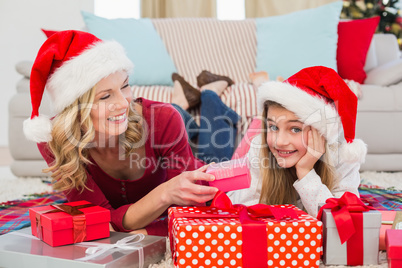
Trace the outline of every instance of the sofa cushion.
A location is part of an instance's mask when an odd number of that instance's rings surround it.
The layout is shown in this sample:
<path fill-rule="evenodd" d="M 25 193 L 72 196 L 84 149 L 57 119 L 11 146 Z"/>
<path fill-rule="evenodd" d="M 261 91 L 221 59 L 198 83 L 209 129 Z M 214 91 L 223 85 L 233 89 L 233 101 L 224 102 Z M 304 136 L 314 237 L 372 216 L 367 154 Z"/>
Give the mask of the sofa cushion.
<path fill-rule="evenodd" d="M 378 63 L 375 46 L 375 35 L 376 35 L 375 33 L 372 39 L 368 50 L 364 67 L 364 71 L 367 73 L 370 70 L 374 68 L 378 65 Z"/>
<path fill-rule="evenodd" d="M 375 52 L 377 56 L 378 63 L 377 67 L 387 63 L 395 60 L 401 57 L 401 51 L 400 51 L 398 42 L 397 37 L 393 34 L 389 33 L 385 34 L 380 33 L 382 34 L 375 34 L 373 38 L 375 42 Z"/>
<path fill-rule="evenodd" d="M 261 18 L 256 18 L 257 32 L 257 48 L 256 67 L 257 71 L 267 71 L 273 79 L 280 76 L 287 78 L 305 67 L 320 65 L 328 67 L 337 70 L 336 57 L 337 41 L 338 39 L 337 30 L 342 4 L 341 0 L 333 3 L 321 6 L 317 8 L 303 10 L 280 16 Z"/>
<path fill-rule="evenodd" d="M 366 77 L 366 73 L 364 70 L 367 54 L 374 34 L 381 17 L 377 17 L 358 20 L 344 21 L 340 21 L 338 27 L 338 33 L 337 62 L 338 74 L 344 79 L 354 80 L 355 81 L 362 84 Z"/>
<path fill-rule="evenodd" d="M 126 49 L 127 55 L 135 65 L 133 75 L 130 76 L 130 84 L 141 85 L 173 85 L 171 78 L 171 74 L 177 70 L 160 37 L 156 31 L 150 19 L 108 19 L 99 17 L 87 12 L 81 12 L 89 32 L 104 40 L 116 40 Z"/>
<path fill-rule="evenodd" d="M 16 64 L 16 68 L 15 66 L 17 72 L 27 78 L 31 77 L 30 76 L 33 63 L 32 61 L 21 61 Z"/>
<path fill-rule="evenodd" d="M 402 81 L 402 58 L 390 62 L 382 65 L 369 71 L 367 74 L 367 78 L 365 80 L 365 84 L 384 86 L 388 86 L 399 82 Z"/>
<path fill-rule="evenodd" d="M 402 85 L 402 81 L 401 83 L 389 86 L 381 86 L 365 84 L 361 86 L 363 94 L 358 104 L 358 112 L 374 112 L 386 114 L 389 114 L 389 112 L 402 112 L 402 91 L 401 89 Z M 382 122 L 374 122 L 373 120 L 372 125 L 374 127 L 378 124 L 382 125 Z"/>
<path fill-rule="evenodd" d="M 247 19 L 239 21 L 224 21 L 212 18 L 167 18 L 165 19 L 152 19 L 153 24 L 164 42 L 168 51 L 172 58 L 180 74 L 192 85 L 196 85 L 196 76 L 203 70 L 207 70 L 213 73 L 228 76 L 237 83 L 248 82 L 248 75 L 254 71 L 255 66 L 256 44 L 255 19 Z"/>
<path fill-rule="evenodd" d="M 16 85 L 16 89 L 17 93 L 27 93 L 29 96 L 30 92 L 30 81 L 29 77 L 23 77 L 18 81 Z"/>

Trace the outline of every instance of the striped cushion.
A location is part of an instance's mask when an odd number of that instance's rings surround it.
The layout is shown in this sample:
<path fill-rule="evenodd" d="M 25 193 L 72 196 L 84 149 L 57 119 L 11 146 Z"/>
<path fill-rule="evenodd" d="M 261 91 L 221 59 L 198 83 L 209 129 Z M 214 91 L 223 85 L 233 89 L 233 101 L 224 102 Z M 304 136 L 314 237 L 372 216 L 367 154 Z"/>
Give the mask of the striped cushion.
<path fill-rule="evenodd" d="M 244 134 L 252 118 L 257 114 L 256 93 L 254 88 L 248 81 L 248 75 L 254 71 L 256 54 L 256 31 L 255 22 L 252 18 L 240 21 L 221 21 L 210 18 L 166 18 L 151 20 L 160 35 L 180 74 L 191 84 L 196 87 L 196 77 L 203 69 L 218 74 L 229 76 L 236 82 L 221 94 L 222 101 L 229 107 L 238 113 L 242 118 L 239 128 L 239 132 Z M 133 86 L 134 96 L 167 103 L 171 103 L 172 86 Z M 200 111 L 196 109 L 192 113 L 196 115 Z"/>
<path fill-rule="evenodd" d="M 142 97 L 150 100 L 169 103 L 171 102 L 171 98 L 173 87 L 165 86 L 157 86 L 159 85 L 151 86 L 137 86 L 135 85 L 131 88 L 133 88 L 133 94 L 135 98 Z"/>
<path fill-rule="evenodd" d="M 168 18 L 166 19 L 153 19 L 153 24 L 160 35 L 180 74 L 191 84 L 196 84 L 196 77 L 201 71 L 205 69 L 213 73 L 230 76 L 236 83 L 248 81 L 248 77 L 249 73 L 253 72 L 256 64 L 256 31 L 255 20 L 249 19 L 238 21 L 222 21 L 210 18 Z"/>

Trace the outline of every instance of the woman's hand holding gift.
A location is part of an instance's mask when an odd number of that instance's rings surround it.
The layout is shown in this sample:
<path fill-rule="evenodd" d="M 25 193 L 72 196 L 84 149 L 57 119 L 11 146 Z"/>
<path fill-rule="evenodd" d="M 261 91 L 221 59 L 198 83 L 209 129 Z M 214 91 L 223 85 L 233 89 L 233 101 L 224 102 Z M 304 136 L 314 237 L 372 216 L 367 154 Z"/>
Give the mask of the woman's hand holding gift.
<path fill-rule="evenodd" d="M 208 164 L 196 170 L 184 172 L 181 174 L 164 183 L 165 190 L 163 199 L 169 204 L 173 204 L 182 206 L 195 205 L 205 205 L 205 201 L 206 202 L 213 199 L 215 195 L 218 190 L 217 188 L 205 185 L 201 185 L 198 181 L 203 181 L 207 182 L 212 181 L 216 178 L 212 175 L 205 173 L 208 166 Z"/>

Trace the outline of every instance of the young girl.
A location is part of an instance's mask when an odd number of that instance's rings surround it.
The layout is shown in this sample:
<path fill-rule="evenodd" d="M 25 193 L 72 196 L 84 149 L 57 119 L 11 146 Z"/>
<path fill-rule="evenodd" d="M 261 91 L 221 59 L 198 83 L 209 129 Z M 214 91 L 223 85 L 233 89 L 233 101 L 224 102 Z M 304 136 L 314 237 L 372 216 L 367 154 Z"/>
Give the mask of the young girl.
<path fill-rule="evenodd" d="M 127 232 L 133 230 L 154 235 L 167 235 L 167 221 L 154 221 L 165 214 L 170 205 L 196 205 L 212 199 L 217 190 L 200 182 L 214 180 L 213 176 L 204 173 L 206 166 L 193 156 L 181 116 L 170 104 L 155 102 L 140 98 L 133 101 L 131 89 L 128 83 L 128 74 L 133 66 L 127 57 L 121 45 L 113 41 L 103 41 L 88 33 L 77 31 L 63 31 L 54 34 L 47 39 L 40 49 L 32 68 L 30 85 L 32 106 L 32 117 L 24 122 L 24 132 L 27 137 L 37 142 L 40 151 L 49 166 L 46 172 L 52 172 L 55 190 L 64 191 L 68 201 L 86 200 L 92 203 L 109 209 L 111 213 L 111 224 L 114 230 Z M 52 120 L 43 115 L 39 115 L 39 109 L 45 87 L 48 92 L 56 114 Z"/>
<path fill-rule="evenodd" d="M 347 191 L 357 194 L 360 181 L 359 168 L 365 157 L 367 149 L 365 144 L 361 140 L 355 139 L 355 124 L 357 109 L 357 97 L 333 69 L 319 66 L 304 69 L 282 82 L 266 82 L 259 88 L 258 97 L 258 103 L 262 111 L 262 126 L 261 133 L 253 138 L 247 156 L 250 163 L 252 181 L 250 188 L 228 193 L 233 203 L 242 203 L 248 205 L 259 203 L 272 204 L 294 204 L 305 209 L 310 215 L 317 216 L 318 204 L 323 203 L 330 197 L 339 197 Z"/>

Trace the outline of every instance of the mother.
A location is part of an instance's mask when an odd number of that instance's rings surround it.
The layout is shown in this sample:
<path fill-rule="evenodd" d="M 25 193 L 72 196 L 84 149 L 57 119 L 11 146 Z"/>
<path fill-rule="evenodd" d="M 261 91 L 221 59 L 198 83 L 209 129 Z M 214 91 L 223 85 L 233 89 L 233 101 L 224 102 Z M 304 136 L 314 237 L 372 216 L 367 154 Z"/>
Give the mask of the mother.
<path fill-rule="evenodd" d="M 111 210 L 111 227 L 117 231 L 130 231 L 143 232 L 153 235 L 167 235 L 167 225 L 163 217 L 170 205 L 193 205 L 203 203 L 213 198 L 218 189 L 204 185 L 214 177 L 205 173 L 206 166 L 193 156 L 181 116 L 170 104 L 156 102 L 140 98 L 133 100 L 131 89 L 128 83 L 128 75 L 133 66 L 121 45 L 113 41 L 103 41 L 91 34 L 85 32 L 70 30 L 55 33 L 46 40 L 40 49 L 32 68 L 30 86 L 32 106 L 32 116 L 24 122 L 24 132 L 26 137 L 37 142 L 40 151 L 50 167 L 45 172 L 52 172 L 54 189 L 64 191 L 69 201 L 85 200 Z M 45 87 L 49 95 L 56 115 L 51 119 L 43 115 L 39 115 L 39 109 Z"/>

